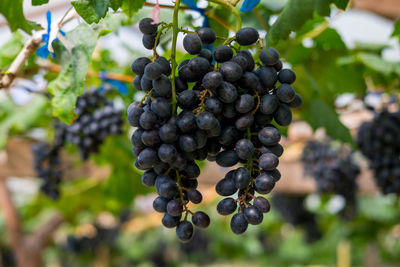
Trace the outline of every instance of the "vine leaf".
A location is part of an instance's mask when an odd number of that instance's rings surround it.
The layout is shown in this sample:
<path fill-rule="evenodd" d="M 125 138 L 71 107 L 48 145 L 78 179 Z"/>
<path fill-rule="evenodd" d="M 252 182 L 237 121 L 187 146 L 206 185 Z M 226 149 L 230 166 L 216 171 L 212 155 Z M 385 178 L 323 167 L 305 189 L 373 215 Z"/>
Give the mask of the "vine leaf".
<path fill-rule="evenodd" d="M 39 25 L 34 22 L 26 20 L 23 13 L 23 0 L 8 1 L 2 0 L 0 2 L 0 14 L 3 14 L 7 21 L 11 30 L 12 31 L 16 31 L 17 29 L 21 29 L 26 32 L 30 34 L 31 34 L 32 30 L 37 30 L 41 29 L 40 25 Z"/>
<path fill-rule="evenodd" d="M 32 0 L 32 4 L 33 6 L 37 6 L 41 5 L 46 4 L 50 1 L 48 0 Z"/>
<path fill-rule="evenodd" d="M 70 32 L 65 37 L 72 48 L 71 51 L 62 48 L 60 54 L 57 54 L 61 61 L 62 69 L 57 78 L 49 83 L 48 88 L 49 92 L 54 96 L 52 100 L 53 115 L 59 118 L 64 122 L 70 124 L 74 118 L 73 109 L 74 109 L 77 97 L 83 93 L 84 83 L 85 78 L 91 59 L 92 54 L 96 45 L 97 39 L 106 32 L 112 31 L 118 28 L 123 18 L 119 16 L 114 16 L 110 17 L 107 17 L 98 24 L 90 25 L 83 23 Z"/>
<path fill-rule="evenodd" d="M 147 1 L 145 0 L 133 0 L 135 1 L 127 0 L 123 0 L 122 6 L 121 7 L 125 14 L 131 17 L 132 16 L 139 10 L 143 7 L 143 4 Z"/>
<path fill-rule="evenodd" d="M 345 142 L 349 143 L 353 143 L 353 140 L 348 129 L 341 123 L 335 111 L 322 100 L 320 99 L 316 99 L 311 102 L 309 106 L 308 115 L 306 119 L 314 129 L 321 128 L 319 127 L 324 127 L 329 135 L 335 139 Z"/>
<path fill-rule="evenodd" d="M 272 26 L 270 31 L 268 32 L 266 40 L 267 44 L 276 44 L 280 40 L 285 40 L 289 35 L 291 31 L 297 31 L 305 24 L 307 20 L 312 19 L 315 12 L 322 16 L 330 16 L 330 4 L 332 3 L 336 4 L 340 8 L 346 8 L 348 0 L 289 0 L 285 6 L 283 10 L 276 21 Z"/>
<path fill-rule="evenodd" d="M 86 22 L 90 24 L 93 23 L 98 23 L 102 17 L 103 19 L 107 13 L 110 0 L 74 0 L 72 1 L 71 2 L 72 6 L 74 7 L 76 11 Z"/>

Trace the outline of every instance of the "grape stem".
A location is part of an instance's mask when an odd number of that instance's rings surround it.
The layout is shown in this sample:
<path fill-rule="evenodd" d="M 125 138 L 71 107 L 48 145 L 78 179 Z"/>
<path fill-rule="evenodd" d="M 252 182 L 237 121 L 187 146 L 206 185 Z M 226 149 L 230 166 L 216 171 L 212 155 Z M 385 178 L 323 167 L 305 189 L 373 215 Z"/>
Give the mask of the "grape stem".
<path fill-rule="evenodd" d="M 153 48 L 153 60 L 154 60 L 158 57 L 159 57 L 158 53 L 157 53 L 156 49 L 160 40 L 160 38 L 162 34 L 163 30 L 170 28 L 173 25 L 169 24 L 163 24 L 161 28 L 158 30 L 155 40 L 155 44 Z"/>
<path fill-rule="evenodd" d="M 179 31 L 178 16 L 180 4 L 180 0 L 176 0 L 174 9 L 173 18 L 172 29 L 173 27 L 173 36 L 171 54 L 172 75 L 171 76 L 172 94 L 172 98 L 171 102 L 172 106 L 172 110 L 175 115 L 176 112 L 176 102 L 177 104 L 176 95 L 176 89 L 175 78 L 177 65 L 176 58 L 176 53 L 177 39 Z"/>

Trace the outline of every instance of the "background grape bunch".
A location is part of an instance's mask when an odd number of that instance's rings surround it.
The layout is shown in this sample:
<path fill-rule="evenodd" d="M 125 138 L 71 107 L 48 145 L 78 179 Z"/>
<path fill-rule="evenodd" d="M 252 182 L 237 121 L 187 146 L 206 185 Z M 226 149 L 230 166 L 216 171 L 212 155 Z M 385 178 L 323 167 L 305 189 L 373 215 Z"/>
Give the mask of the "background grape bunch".
<path fill-rule="evenodd" d="M 374 179 L 381 190 L 383 194 L 394 193 L 398 195 L 400 194 L 400 112 L 390 112 L 385 110 L 377 114 L 371 122 L 364 122 L 359 129 L 357 139 L 357 144 L 363 154 L 369 159 L 370 167 L 374 172 Z"/>
<path fill-rule="evenodd" d="M 312 176 L 316 181 L 319 192 L 336 194 L 342 196 L 346 202 L 344 207 L 340 212 L 341 217 L 347 219 L 351 219 L 355 216 L 357 207 L 356 200 L 356 195 L 357 185 L 356 181 L 357 177 L 360 173 L 360 168 L 354 161 L 352 158 L 352 151 L 342 146 L 334 146 L 330 140 L 325 141 L 309 141 L 303 150 L 302 159 L 305 173 Z"/>
<path fill-rule="evenodd" d="M 122 110 L 114 106 L 114 104 L 105 97 L 104 92 L 93 89 L 86 92 L 77 99 L 77 106 L 74 112 L 79 116 L 72 125 L 67 125 L 60 123 L 55 124 L 55 132 L 53 144 L 47 143 L 40 143 L 32 146 L 34 168 L 38 177 L 43 181 L 40 187 L 40 189 L 45 195 L 54 200 L 58 199 L 60 195 L 59 186 L 62 180 L 62 175 L 60 151 L 66 142 L 70 142 L 77 146 L 82 160 L 87 160 L 91 153 L 97 153 L 100 146 L 108 136 L 121 134 L 123 122 L 122 115 Z"/>
<path fill-rule="evenodd" d="M 110 101 L 105 97 L 104 92 L 97 89 L 93 89 L 85 92 L 82 96 L 77 99 L 76 107 L 74 112 L 79 116 L 70 126 L 66 126 L 66 141 L 70 142 L 78 147 L 82 160 L 87 160 L 91 153 L 97 153 L 100 146 L 109 135 L 118 135 L 122 133 L 122 127 L 123 123 L 122 114 L 122 110 L 118 108 Z"/>
<path fill-rule="evenodd" d="M 193 224 L 201 229 L 209 226 L 210 220 L 208 215 L 200 211 L 193 213 L 187 206 L 189 202 L 196 204 L 201 203 L 202 195 L 197 189 L 200 170 L 195 160 L 205 160 L 214 161 L 222 167 L 231 167 L 239 163 L 244 166 L 228 172 L 216 186 L 217 193 L 226 197 L 217 204 L 217 211 L 222 215 L 229 215 L 238 210 L 231 220 L 231 230 L 238 235 L 245 232 L 249 224 L 261 224 L 264 214 L 270 210 L 270 203 L 263 197 L 254 194 L 268 194 L 280 178 L 280 173 L 276 168 L 284 149 L 279 143 L 281 136 L 278 128 L 271 124 L 274 119 L 278 125 L 287 126 L 292 122 L 291 108 L 299 108 L 302 101 L 291 85 L 296 79 L 295 73 L 289 69 L 283 69 L 278 53 L 274 48 L 264 49 L 258 46 L 259 57 L 253 57 L 250 51 L 241 47 L 257 44 L 259 40 L 259 34 L 254 28 L 244 28 L 238 31 L 234 38 L 227 39 L 224 45 L 217 46 L 213 53 L 202 46 L 214 44 L 217 37 L 211 28 L 201 28 L 194 32 L 183 30 L 186 34 L 183 40 L 183 47 L 193 58 L 180 62 L 177 78 L 173 72 L 169 60 L 154 53 L 153 61 L 146 57 L 140 57 L 133 62 L 132 71 L 137 75 L 133 83 L 135 88 L 147 92 L 142 101 L 132 103 L 128 109 L 128 121 L 133 127 L 137 127 L 131 138 L 136 167 L 145 171 L 142 177 L 143 185 L 154 186 L 159 196 L 154 201 L 153 206 L 156 211 L 164 213 L 162 224 L 170 229 L 175 227 L 178 238 L 184 242 L 190 240 L 193 234 Z M 139 30 L 144 34 L 143 45 L 150 50 L 157 44 L 158 26 L 148 17 L 139 22 Z M 189 213 L 192 217 L 192 224 L 187 219 Z M 237 193 L 237 198 L 229 197 Z"/>

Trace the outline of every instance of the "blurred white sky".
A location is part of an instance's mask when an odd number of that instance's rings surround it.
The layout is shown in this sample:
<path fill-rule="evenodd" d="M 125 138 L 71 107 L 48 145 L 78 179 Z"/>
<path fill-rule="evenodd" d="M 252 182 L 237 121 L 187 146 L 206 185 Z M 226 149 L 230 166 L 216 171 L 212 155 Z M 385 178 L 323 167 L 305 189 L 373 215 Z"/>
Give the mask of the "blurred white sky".
<path fill-rule="evenodd" d="M 400 51 L 398 43 L 395 39 L 389 36 L 393 30 L 393 22 L 369 12 L 354 10 L 350 10 L 334 15 L 330 20 L 331 26 L 339 32 L 346 44 L 353 46 L 355 42 L 380 43 L 391 44 L 393 48 L 384 50 L 385 59 L 400 61 Z M 114 55 L 120 63 L 124 63 L 129 57 L 124 49 L 116 49 L 120 44 L 128 45 L 136 50 L 141 47 L 141 35 L 134 26 L 121 29 L 119 36 L 112 35 L 102 38 L 100 45 L 109 48 L 113 48 Z M 37 7 L 31 6 L 31 0 L 24 0 L 24 12 L 29 19 L 37 22 L 46 27 L 46 23 L 45 14 L 46 10 L 51 10 L 53 20 L 59 20 L 70 6 L 69 1 L 61 0 L 50 0 L 49 4 L 44 5 Z M 7 41 L 11 34 L 4 22 L 4 18 L 0 16 L 0 32 L 0 45 Z M 160 3 L 172 5 L 172 0 L 160 0 Z M 199 0 L 199 6 L 206 6 L 205 0 Z M 149 52 L 143 49 L 141 52 L 146 54 Z M 148 2 L 155 2 L 155 0 L 148 0 Z M 75 26 L 69 24 L 69 28 Z"/>

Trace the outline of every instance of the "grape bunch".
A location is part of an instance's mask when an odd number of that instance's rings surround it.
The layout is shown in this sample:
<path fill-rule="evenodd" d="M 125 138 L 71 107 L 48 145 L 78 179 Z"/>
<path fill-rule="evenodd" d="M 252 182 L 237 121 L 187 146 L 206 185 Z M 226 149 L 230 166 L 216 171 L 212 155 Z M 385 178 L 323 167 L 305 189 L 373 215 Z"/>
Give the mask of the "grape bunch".
<path fill-rule="evenodd" d="M 146 57 L 140 57 L 133 62 L 132 70 L 136 75 L 133 85 L 136 89 L 147 92 L 142 101 L 132 103 L 128 109 L 128 121 L 136 130 L 132 136 L 133 152 L 136 157 L 135 164 L 138 169 L 145 170 L 141 181 L 147 186 L 155 186 L 158 196 L 152 205 L 156 211 L 164 213 L 162 224 L 170 229 L 175 227 L 178 238 L 184 242 L 189 241 L 193 234 L 193 224 L 202 229 L 209 225 L 210 219 L 208 215 L 200 211 L 193 213 L 187 206 L 189 202 L 196 204 L 201 203 L 202 195 L 197 189 L 200 170 L 195 161 L 214 161 L 222 167 L 231 167 L 239 163 L 244 165 L 230 172 L 215 186 L 218 194 L 226 197 L 217 206 L 217 211 L 224 216 L 238 211 L 231 219 L 232 232 L 239 234 L 245 232 L 249 224 L 259 224 L 263 219 L 263 214 L 271 209 L 268 200 L 261 196 L 256 197 L 255 193 L 268 194 L 281 177 L 277 167 L 284 148 L 279 143 L 281 136 L 279 130 L 272 123 L 273 119 L 279 125 L 288 126 L 293 118 L 290 108 L 298 108 L 303 101 L 291 85 L 296 79 L 295 73 L 289 69 L 283 69 L 278 52 L 272 48 L 261 50 L 259 58 L 254 59 L 250 51 L 241 47 L 253 45 L 259 41 L 259 34 L 254 28 L 243 28 L 236 33 L 234 40 L 235 44 L 227 40 L 226 44 L 217 46 L 213 53 L 202 46 L 214 44 L 217 37 L 211 28 L 201 28 L 194 32 L 185 31 L 183 47 L 193 58 L 181 61 L 175 74 L 168 59 L 154 54 L 153 61 Z M 155 36 L 158 31 L 158 25 L 153 23 L 151 19 L 144 19 L 138 24 L 142 34 Z M 192 215 L 192 224 L 186 218 Z M 237 198 L 229 197 L 237 193 Z"/>
<path fill-rule="evenodd" d="M 358 131 L 357 144 L 362 153 L 367 157 L 370 163 L 370 167 L 374 172 L 374 178 L 378 186 L 384 194 L 394 193 L 398 195 L 400 194 L 400 112 L 391 112 L 384 110 L 381 112 L 376 114 L 375 118 L 370 122 L 364 122 L 360 127 Z"/>
<path fill-rule="evenodd" d="M 356 181 L 357 177 L 360 173 L 360 168 L 354 161 L 352 158 L 352 151 L 347 149 L 343 146 L 335 148 L 330 141 L 321 142 L 319 141 L 309 141 L 303 150 L 302 159 L 304 166 L 305 173 L 312 176 L 315 180 L 319 191 L 323 193 L 333 193 L 342 196 L 346 202 L 344 208 L 340 211 L 339 215 L 345 219 L 352 219 L 356 213 L 356 195 L 357 185 Z"/>
<path fill-rule="evenodd" d="M 37 175 L 42 181 L 40 188 L 40 192 L 41 191 L 52 200 L 56 200 L 60 197 L 59 184 L 61 183 L 62 175 L 60 154 L 60 150 L 64 144 L 64 140 L 65 132 L 64 128 L 60 127 L 56 127 L 55 136 L 55 140 L 53 146 L 45 142 L 33 145 L 31 148 L 33 156 L 33 167 Z"/>
<path fill-rule="evenodd" d="M 306 233 L 306 238 L 307 242 L 311 242 L 319 240 L 322 236 L 321 232 L 318 226 L 315 214 L 312 213 L 305 209 L 304 204 L 305 196 L 299 195 L 278 194 L 274 194 L 272 198 L 273 205 L 285 221 L 294 226 L 298 226 L 303 229 Z"/>
<path fill-rule="evenodd" d="M 114 106 L 113 103 L 106 99 L 100 90 L 94 90 L 94 89 L 84 93 L 84 94 L 77 99 L 75 113 L 78 117 L 71 126 L 66 126 L 66 141 L 70 142 L 78 147 L 82 160 L 87 160 L 91 153 L 97 153 L 100 146 L 108 136 L 121 134 L 123 121 L 122 116 L 122 111 Z"/>

